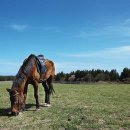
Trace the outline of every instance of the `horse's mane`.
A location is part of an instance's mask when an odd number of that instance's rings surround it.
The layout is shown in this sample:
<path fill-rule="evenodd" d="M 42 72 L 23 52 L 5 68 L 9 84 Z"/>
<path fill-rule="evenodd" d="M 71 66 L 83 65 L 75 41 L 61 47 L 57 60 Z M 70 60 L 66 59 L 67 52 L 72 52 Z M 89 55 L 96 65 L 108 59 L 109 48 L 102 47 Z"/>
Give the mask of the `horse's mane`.
<path fill-rule="evenodd" d="M 24 80 L 25 77 L 29 75 L 30 70 L 32 66 L 32 62 L 31 61 L 30 63 L 31 59 L 35 59 L 36 56 L 34 54 L 30 54 L 32 55 L 28 55 L 30 56 L 24 60 L 23 63 L 20 68 L 18 72 L 15 77 L 14 82 L 13 80 L 13 84 L 20 84 L 22 80 Z"/>
<path fill-rule="evenodd" d="M 22 66 L 21 65 L 20 70 L 25 74 L 27 74 L 31 66 L 31 62 L 30 61 L 31 59 L 37 57 L 33 54 L 30 54 L 29 57 L 24 60 Z M 28 66 L 28 67 L 27 68 L 27 66 Z"/>

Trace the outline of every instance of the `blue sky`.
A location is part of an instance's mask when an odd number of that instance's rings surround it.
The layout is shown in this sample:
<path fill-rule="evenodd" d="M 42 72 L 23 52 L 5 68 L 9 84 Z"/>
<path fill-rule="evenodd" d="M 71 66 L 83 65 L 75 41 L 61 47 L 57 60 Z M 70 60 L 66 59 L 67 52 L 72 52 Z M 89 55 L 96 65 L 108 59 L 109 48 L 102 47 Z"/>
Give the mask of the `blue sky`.
<path fill-rule="evenodd" d="M 125 66 L 129 68 L 130 64 L 130 1 L 128 0 L 0 0 L 0 75 L 15 75 L 18 71 L 24 59 L 31 54 L 44 54 L 45 57 L 54 61 L 56 68 L 56 73 L 61 71 L 65 72 L 69 72 L 77 70 L 92 69 L 102 69 L 106 70 L 116 69 L 120 73 Z"/>

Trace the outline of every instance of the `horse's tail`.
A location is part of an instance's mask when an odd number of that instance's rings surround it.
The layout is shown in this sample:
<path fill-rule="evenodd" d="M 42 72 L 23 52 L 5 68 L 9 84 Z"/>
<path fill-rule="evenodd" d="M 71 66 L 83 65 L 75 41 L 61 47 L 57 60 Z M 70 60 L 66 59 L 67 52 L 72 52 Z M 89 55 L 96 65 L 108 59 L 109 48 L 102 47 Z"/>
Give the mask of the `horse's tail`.
<path fill-rule="evenodd" d="M 52 69 L 52 73 L 51 77 L 52 79 L 52 83 L 54 81 L 55 71 L 55 66 L 53 61 L 49 60 L 50 64 L 51 62 Z M 55 92 L 54 87 L 53 89 L 53 85 L 50 86 L 50 88 L 53 95 Z"/>
<path fill-rule="evenodd" d="M 53 85 L 53 76 L 49 76 L 51 77 L 47 80 L 47 84 L 49 85 L 49 89 L 52 95 L 56 92 L 55 91 Z"/>

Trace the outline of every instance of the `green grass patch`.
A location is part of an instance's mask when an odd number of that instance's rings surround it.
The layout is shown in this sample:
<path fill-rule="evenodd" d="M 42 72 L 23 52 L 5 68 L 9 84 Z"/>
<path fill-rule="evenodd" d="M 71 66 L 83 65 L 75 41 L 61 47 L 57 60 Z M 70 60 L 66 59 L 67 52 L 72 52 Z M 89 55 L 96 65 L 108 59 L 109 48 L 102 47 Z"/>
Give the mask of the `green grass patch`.
<path fill-rule="evenodd" d="M 6 93 L 6 88 L 11 86 L 11 82 L 0 82 L 0 130 L 4 129 L 5 130 L 119 130 L 130 130 L 130 85 L 124 84 L 88 84 L 84 85 L 70 84 L 54 84 L 54 88 L 56 93 L 51 97 L 51 105 L 53 106 L 47 108 L 43 107 L 44 101 L 44 91 L 41 85 L 39 85 L 39 98 L 41 106 L 41 111 L 35 111 L 35 101 L 33 92 L 33 88 L 30 84 L 27 99 L 27 110 L 21 115 L 12 117 L 8 117 L 7 113 L 10 107 L 9 96 L 7 92 Z"/>

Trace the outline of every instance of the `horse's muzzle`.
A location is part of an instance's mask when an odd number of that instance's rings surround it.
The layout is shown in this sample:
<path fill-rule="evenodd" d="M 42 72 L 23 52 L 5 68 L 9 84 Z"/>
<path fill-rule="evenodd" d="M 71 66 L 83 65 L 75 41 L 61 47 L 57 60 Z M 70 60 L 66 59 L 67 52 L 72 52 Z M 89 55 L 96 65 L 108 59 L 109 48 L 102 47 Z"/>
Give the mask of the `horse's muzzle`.
<path fill-rule="evenodd" d="M 8 114 L 11 116 L 16 116 L 20 113 L 18 112 L 9 112 Z"/>

